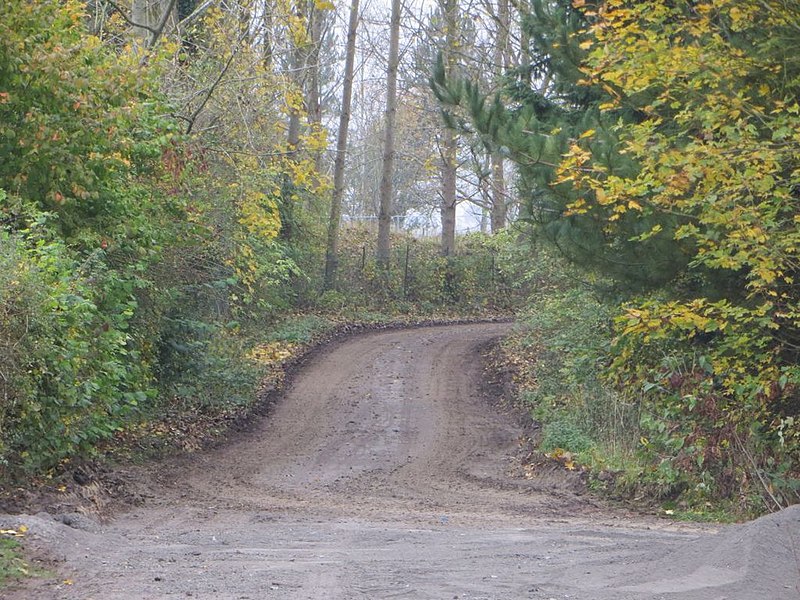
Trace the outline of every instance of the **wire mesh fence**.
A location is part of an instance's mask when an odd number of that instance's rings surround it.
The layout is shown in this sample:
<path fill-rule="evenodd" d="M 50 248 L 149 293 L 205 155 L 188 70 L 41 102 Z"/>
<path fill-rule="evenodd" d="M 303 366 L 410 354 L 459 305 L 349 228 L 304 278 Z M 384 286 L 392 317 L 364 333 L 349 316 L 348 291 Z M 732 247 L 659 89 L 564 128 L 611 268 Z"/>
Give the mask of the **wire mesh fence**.
<path fill-rule="evenodd" d="M 514 283 L 500 263 L 497 250 L 490 242 L 487 236 L 473 235 L 460 238 L 458 250 L 454 256 L 444 257 L 439 254 L 439 241 L 434 238 L 415 238 L 408 236 L 398 236 L 393 241 L 386 270 L 381 268 L 376 260 L 374 240 L 350 232 L 342 246 L 338 261 L 336 295 L 366 306 L 390 302 L 403 302 L 432 307 L 453 305 L 476 308 L 504 308 L 509 305 Z"/>

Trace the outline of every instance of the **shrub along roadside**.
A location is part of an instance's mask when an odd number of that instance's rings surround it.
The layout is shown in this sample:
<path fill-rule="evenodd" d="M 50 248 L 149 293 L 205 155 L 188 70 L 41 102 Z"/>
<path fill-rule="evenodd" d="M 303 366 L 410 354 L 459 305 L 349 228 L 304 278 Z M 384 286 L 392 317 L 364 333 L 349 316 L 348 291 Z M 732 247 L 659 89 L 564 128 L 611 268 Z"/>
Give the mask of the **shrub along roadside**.
<path fill-rule="evenodd" d="M 540 252 L 531 270 L 542 274 L 528 307 L 518 314 L 518 327 L 501 345 L 507 361 L 513 368 L 516 400 L 541 425 L 535 440 L 539 451 L 561 461 L 568 469 L 585 469 L 592 488 L 608 496 L 661 510 L 687 519 L 706 518 L 719 520 L 756 515 L 793 501 L 797 481 L 789 461 L 791 446 L 765 439 L 757 426 L 740 438 L 741 446 L 713 450 L 715 441 L 730 433 L 724 426 L 724 417 L 680 390 L 698 386 L 697 371 L 703 372 L 702 346 L 695 343 L 695 354 L 689 353 L 684 343 L 662 348 L 663 369 L 658 381 L 643 385 L 619 376 L 620 339 L 619 332 L 620 297 L 605 281 L 580 279 L 583 274 Z"/>
<path fill-rule="evenodd" d="M 34 560 L 26 556 L 25 539 L 27 529 L 23 524 L 8 529 L 0 527 L 0 589 L 6 588 L 23 579 L 33 577 L 45 577 L 51 574 Z"/>

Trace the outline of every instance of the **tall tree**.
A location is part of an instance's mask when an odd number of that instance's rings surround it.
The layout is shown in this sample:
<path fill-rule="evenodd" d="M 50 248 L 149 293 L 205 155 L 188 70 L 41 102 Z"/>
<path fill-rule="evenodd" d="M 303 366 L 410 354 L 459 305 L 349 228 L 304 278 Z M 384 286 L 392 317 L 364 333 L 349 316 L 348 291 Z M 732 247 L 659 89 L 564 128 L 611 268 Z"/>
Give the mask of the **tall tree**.
<path fill-rule="evenodd" d="M 503 153 L 495 146 L 491 155 L 492 185 L 491 232 L 495 233 L 505 228 L 507 217 L 507 205 L 504 160 Z M 503 78 L 507 59 L 509 32 L 509 7 L 508 0 L 497 0 L 496 31 L 493 61 L 495 85 L 500 86 Z"/>
<path fill-rule="evenodd" d="M 455 238 L 457 197 L 456 193 L 458 140 L 455 132 L 452 128 L 446 127 L 443 132 L 440 148 L 441 158 L 441 203 L 440 208 L 442 232 L 441 241 L 441 254 L 447 258 L 455 253 Z M 446 78 L 454 75 L 458 45 L 458 0 L 440 0 L 440 7 L 444 20 L 445 33 L 442 57 Z"/>
<path fill-rule="evenodd" d="M 381 181 L 379 193 L 380 201 L 378 220 L 379 227 L 378 231 L 377 260 L 380 267 L 384 270 L 388 269 L 389 264 L 391 217 L 393 193 L 393 182 L 395 151 L 395 135 L 397 104 L 397 80 L 399 60 L 399 41 L 401 14 L 401 0 L 392 0 L 392 9 L 390 25 L 390 40 L 387 70 L 386 87 L 385 133 Z"/>
<path fill-rule="evenodd" d="M 796 49 L 800 41 L 800 4 L 781 0 L 686 0 L 667 3 L 625 1 L 610 3 L 590 28 L 589 53 L 582 67 L 587 80 L 609 89 L 611 98 L 600 109 L 615 114 L 625 107 L 636 108 L 638 118 L 617 125 L 620 151 L 636 163 L 636 170 L 611 171 L 591 151 L 596 131 L 571 142 L 558 173 L 581 194 L 566 210 L 576 214 L 589 214 L 601 224 L 610 240 L 627 236 L 625 220 L 652 225 L 632 243 L 661 238 L 683 247 L 691 260 L 653 296 L 635 298 L 619 320 L 618 355 L 611 367 L 626 385 L 651 385 L 644 409 L 659 420 L 650 429 L 656 442 L 652 451 L 662 466 L 665 451 L 682 448 L 669 467 L 692 472 L 715 492 L 740 495 L 747 480 L 760 482 L 765 502 L 771 510 L 797 500 L 797 469 L 800 446 L 798 387 L 800 383 L 800 292 L 797 283 L 800 261 L 799 215 L 800 189 L 800 61 Z M 668 214 L 678 220 L 671 230 L 652 223 L 653 215 Z M 687 460 L 687 456 L 702 456 L 702 461 Z"/>
<path fill-rule="evenodd" d="M 338 131 L 336 154 L 334 166 L 334 186 L 331 204 L 330 219 L 328 224 L 325 271 L 325 288 L 330 289 L 335 288 L 338 263 L 338 245 L 342 206 L 342 201 L 345 187 L 344 178 L 349 124 L 350 120 L 356 44 L 359 15 L 359 0 L 352 0 L 349 15 L 344 77 L 341 108 Z"/>
<path fill-rule="evenodd" d="M 681 246 L 659 235 L 641 243 L 632 241 L 657 224 L 669 231 L 676 226 L 675 219 L 668 214 L 650 215 L 649 221 L 620 217 L 619 224 L 628 230 L 625 235 L 609 237 L 600 221 L 591 215 L 571 212 L 567 208 L 578 195 L 569 183 L 555 187 L 557 165 L 573 140 L 587 133 L 594 134 L 590 152 L 610 170 L 620 174 L 635 171 L 636 165 L 620 151 L 616 131 L 617 122 L 637 119 L 636 109 L 629 104 L 612 114 L 601 112 L 599 107 L 613 98 L 609 86 L 585 85 L 581 63 L 591 36 L 585 29 L 592 19 L 592 7 L 567 0 L 531 0 L 522 24 L 531 40 L 529 60 L 519 62 L 530 64 L 533 85 L 526 84 L 524 72 L 515 80 L 509 78 L 505 96 L 487 93 L 479 84 L 448 75 L 444 63 L 437 64 L 433 82 L 434 93 L 444 104 L 468 113 L 470 126 L 499 146 L 505 147 L 516 165 L 519 177 L 518 184 L 526 198 L 522 216 L 538 225 L 538 230 L 572 261 L 604 272 L 628 287 L 643 288 L 656 286 L 672 278 L 688 260 Z M 451 118 L 451 126 L 458 127 L 459 123 Z"/>

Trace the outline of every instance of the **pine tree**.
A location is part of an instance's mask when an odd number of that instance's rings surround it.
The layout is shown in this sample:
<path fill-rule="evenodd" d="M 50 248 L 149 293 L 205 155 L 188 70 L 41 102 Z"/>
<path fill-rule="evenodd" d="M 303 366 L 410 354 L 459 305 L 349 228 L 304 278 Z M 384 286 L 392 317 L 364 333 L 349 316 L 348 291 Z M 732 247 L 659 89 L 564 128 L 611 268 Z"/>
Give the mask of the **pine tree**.
<path fill-rule="evenodd" d="M 592 135 L 591 151 L 594 162 L 616 174 L 634 173 L 637 165 L 619 153 L 619 145 L 614 130 L 618 120 L 631 121 L 639 118 L 635 109 L 627 108 L 603 114 L 598 108 L 610 99 L 610 92 L 600 86 L 587 85 L 580 67 L 588 41 L 584 29 L 589 23 L 588 9 L 574 6 L 571 0 L 544 1 L 532 0 L 521 23 L 530 54 L 516 62 L 522 66 L 510 72 L 503 93 L 490 97 L 474 82 L 447 77 L 442 60 L 437 61 L 431 83 L 435 94 L 445 108 L 445 117 L 451 127 L 476 130 L 518 165 L 522 219 L 534 224 L 539 235 L 549 240 L 570 260 L 591 269 L 595 269 L 635 289 L 658 286 L 674 278 L 688 260 L 685 252 L 669 235 L 657 236 L 643 242 L 631 240 L 643 235 L 657 225 L 667 233 L 679 225 L 676 218 L 658 214 L 644 220 L 622 216 L 615 235 L 610 236 L 604 227 L 607 215 L 602 214 L 602 206 L 578 215 L 567 209 L 579 197 L 568 181 L 555 186 L 557 166 L 574 141 Z M 455 117 L 464 113 L 468 115 L 467 120 Z"/>

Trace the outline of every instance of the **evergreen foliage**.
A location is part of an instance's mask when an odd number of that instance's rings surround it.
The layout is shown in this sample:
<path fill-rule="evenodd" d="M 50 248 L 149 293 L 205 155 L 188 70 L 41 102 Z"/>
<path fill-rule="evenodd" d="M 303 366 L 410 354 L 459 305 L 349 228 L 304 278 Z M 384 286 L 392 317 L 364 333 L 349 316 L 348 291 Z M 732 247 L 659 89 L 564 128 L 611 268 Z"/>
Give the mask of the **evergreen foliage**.
<path fill-rule="evenodd" d="M 620 223 L 625 235 L 609 236 L 603 227 L 608 215 L 602 209 L 580 214 L 566 210 L 578 197 L 571 184 L 553 185 L 560 160 L 573 141 L 588 133 L 592 135 L 591 157 L 609 171 L 623 176 L 635 172 L 636 164 L 621 153 L 615 127 L 619 121 L 633 122 L 639 115 L 627 107 L 606 114 L 599 107 L 610 100 L 609 92 L 598 85 L 587 85 L 580 67 L 586 52 L 587 35 L 582 31 L 589 22 L 588 9 L 575 7 L 570 1 L 547 2 L 533 0 L 530 13 L 520 23 L 532 40 L 531 56 L 525 61 L 528 72 L 519 72 L 509 79 L 507 89 L 489 98 L 471 81 L 447 79 L 440 61 L 436 65 L 432 80 L 434 92 L 445 107 L 459 107 L 455 113 L 445 111 L 445 117 L 451 126 L 473 128 L 502 149 L 519 167 L 519 185 L 523 211 L 522 218 L 537 225 L 539 234 L 552 241 L 569 259 L 610 276 L 626 287 L 636 289 L 652 288 L 673 278 L 688 259 L 682 248 L 667 238 L 632 241 L 657 225 L 668 231 L 677 227 L 676 220 L 667 214 L 651 215 L 648 220 L 622 218 Z M 456 119 L 453 115 L 466 113 L 469 119 Z"/>

